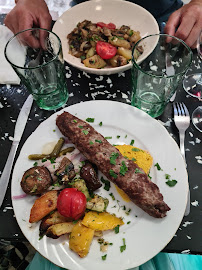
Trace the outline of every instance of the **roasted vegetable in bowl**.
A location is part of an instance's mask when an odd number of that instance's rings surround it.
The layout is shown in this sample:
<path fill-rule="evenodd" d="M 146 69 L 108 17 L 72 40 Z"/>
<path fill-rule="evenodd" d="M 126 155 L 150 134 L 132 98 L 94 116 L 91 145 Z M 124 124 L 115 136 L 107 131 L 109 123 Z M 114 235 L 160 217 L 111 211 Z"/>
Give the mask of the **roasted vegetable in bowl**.
<path fill-rule="evenodd" d="M 81 60 L 86 67 L 99 69 L 107 66 L 110 67 L 116 67 L 125 65 L 131 60 L 132 56 L 132 49 L 135 43 L 140 39 L 141 39 L 140 32 L 132 30 L 129 26 L 123 25 L 118 29 L 113 23 L 106 24 L 102 22 L 94 23 L 85 19 L 83 22 L 79 22 L 72 32 L 68 34 L 69 52 L 72 55 L 78 58 L 81 58 Z M 143 51 L 143 49 L 138 47 L 135 53 L 137 59 Z"/>

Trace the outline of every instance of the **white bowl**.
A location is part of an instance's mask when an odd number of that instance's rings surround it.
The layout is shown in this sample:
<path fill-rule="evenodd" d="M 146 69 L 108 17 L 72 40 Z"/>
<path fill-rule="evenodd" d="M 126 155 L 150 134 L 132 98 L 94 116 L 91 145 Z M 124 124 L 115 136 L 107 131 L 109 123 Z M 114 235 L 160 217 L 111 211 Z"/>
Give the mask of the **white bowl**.
<path fill-rule="evenodd" d="M 108 75 L 113 74 L 127 70 L 131 68 L 132 64 L 131 62 L 124 66 L 112 68 L 107 67 L 102 69 L 97 69 L 85 67 L 81 60 L 69 54 L 69 47 L 68 43 L 67 36 L 76 26 L 80 22 L 86 19 L 91 21 L 94 23 L 99 22 L 110 23 L 110 22 L 115 24 L 117 28 L 121 27 L 122 25 L 126 25 L 131 27 L 135 31 L 140 31 L 141 38 L 148 35 L 155 34 L 159 33 L 159 28 L 157 23 L 153 16 L 146 10 L 140 6 L 133 3 L 127 1 L 117 0 L 96 0 L 84 2 L 75 6 L 64 12 L 54 25 L 53 30 L 61 39 L 64 59 L 66 62 L 75 67 L 86 72 L 95 74 L 100 75 Z M 157 41 L 153 44 L 149 44 L 149 50 L 147 47 L 147 53 L 145 54 L 143 53 L 138 59 L 137 64 L 143 61 L 145 57 L 152 52 L 156 45 Z"/>

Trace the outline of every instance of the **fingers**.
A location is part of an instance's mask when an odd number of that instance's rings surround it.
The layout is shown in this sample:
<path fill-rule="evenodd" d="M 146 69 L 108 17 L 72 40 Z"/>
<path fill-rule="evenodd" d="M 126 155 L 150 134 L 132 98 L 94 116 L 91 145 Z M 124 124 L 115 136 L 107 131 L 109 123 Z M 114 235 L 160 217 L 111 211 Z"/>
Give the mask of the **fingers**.
<path fill-rule="evenodd" d="M 32 31 L 26 31 L 22 33 L 20 38 L 24 45 L 27 45 L 33 48 L 39 48 L 40 46 L 40 44 L 39 39 L 38 39 L 34 36 L 33 35 Z"/>
<path fill-rule="evenodd" d="M 49 13 L 45 16 L 40 16 L 39 19 L 39 24 L 40 28 L 46 29 L 50 30 L 51 26 L 52 19 Z M 46 31 L 41 30 L 40 32 L 40 36 L 39 36 L 41 47 L 44 49 L 46 49 L 45 41 L 48 34 Z"/>
<path fill-rule="evenodd" d="M 4 21 L 7 27 L 11 29 L 12 32 L 16 34 L 17 33 L 25 29 L 36 27 L 36 26 L 41 28 L 50 29 L 52 19 L 49 13 L 48 8 L 45 1 L 43 0 L 38 0 L 32 1 L 28 0 L 24 0 L 22 1 L 18 1 L 16 5 L 10 13 L 6 16 L 5 21 Z M 40 44 L 39 39 L 43 40 L 46 38 L 45 37 L 41 30 L 41 35 L 38 39 L 34 36 L 31 34 L 32 33 L 28 31 L 21 34 L 21 39 L 25 45 L 25 43 L 32 47 L 36 48 L 40 47 Z"/>
<path fill-rule="evenodd" d="M 39 39 L 38 39 L 33 35 L 32 31 L 24 31 L 26 32 L 22 32 L 22 35 L 21 33 L 20 38 L 24 45 L 27 45 L 34 48 L 39 48 L 40 46 L 40 44 Z M 26 16 L 20 20 L 19 27 L 19 29 L 28 29 L 33 28 L 34 23 L 35 25 L 35 20 L 28 15 Z"/>
<path fill-rule="evenodd" d="M 180 23 L 180 20 L 181 14 L 180 10 L 175 11 L 177 12 L 172 13 L 168 20 L 164 29 L 164 32 L 169 35 L 174 36 L 175 36 L 176 29 Z M 167 42 L 171 42 L 172 38 L 168 38 L 167 41 Z"/>
<path fill-rule="evenodd" d="M 8 13 L 4 20 L 4 24 L 15 34 L 17 29 L 18 29 L 18 21 L 15 20 L 15 17 L 12 16 L 12 11 L 9 13 Z"/>
<path fill-rule="evenodd" d="M 165 33 L 172 35 L 178 38 L 183 40 L 189 47 L 194 48 L 196 47 L 196 41 L 199 35 L 202 28 L 202 5 L 190 2 L 190 4 L 185 5 L 170 16 L 167 23 L 165 27 Z M 172 38 L 170 38 L 166 41 L 170 42 Z"/>
<path fill-rule="evenodd" d="M 199 35 L 200 31 L 200 27 L 198 23 L 197 22 L 197 18 L 193 17 L 195 16 L 190 16 L 190 14 L 186 14 L 188 15 L 182 17 L 180 26 L 178 28 L 175 34 L 175 38 L 176 37 L 183 40 L 189 47 L 193 47 Z"/>

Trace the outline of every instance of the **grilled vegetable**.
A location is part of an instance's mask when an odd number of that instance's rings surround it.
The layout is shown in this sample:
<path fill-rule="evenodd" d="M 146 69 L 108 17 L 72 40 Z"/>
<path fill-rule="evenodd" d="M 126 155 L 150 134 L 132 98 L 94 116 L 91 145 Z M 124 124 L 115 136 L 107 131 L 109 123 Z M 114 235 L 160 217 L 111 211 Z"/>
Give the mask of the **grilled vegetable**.
<path fill-rule="evenodd" d="M 111 66 L 116 67 L 122 66 L 127 64 L 127 62 L 126 58 L 121 55 L 117 55 L 112 58 L 108 60 Z"/>
<path fill-rule="evenodd" d="M 70 237 L 69 244 L 69 248 L 78 254 L 81 258 L 85 257 L 88 253 L 90 248 L 91 243 L 93 239 L 94 234 L 94 230 L 86 227 L 83 225 L 82 224 L 80 220 L 78 223 L 76 223 L 72 230 Z"/>
<path fill-rule="evenodd" d="M 84 60 L 83 62 L 86 67 L 99 69 L 104 67 L 106 66 L 106 62 L 98 55 L 95 55 L 91 57 Z"/>
<path fill-rule="evenodd" d="M 62 184 L 67 184 L 69 181 L 70 180 L 74 178 L 76 174 L 74 169 L 74 165 L 73 164 L 68 158 L 64 157 L 61 162 L 59 167 L 55 172 L 54 174 L 56 175 Z"/>
<path fill-rule="evenodd" d="M 122 47 L 128 49 L 131 47 L 129 42 L 127 40 L 118 38 L 119 37 L 111 36 L 113 37 L 109 37 L 109 40 L 110 44 L 114 45 L 112 46 Z"/>
<path fill-rule="evenodd" d="M 40 166 L 36 166 L 27 170 L 24 174 L 20 183 L 23 190 L 26 194 L 33 195 L 40 195 L 50 187 L 52 183 L 52 178 L 50 173 L 48 169 L 44 167 Z"/>
<path fill-rule="evenodd" d="M 55 211 L 49 215 L 43 218 L 40 224 L 39 230 L 40 234 L 40 236 L 43 236 L 46 232 L 49 227 L 53 225 L 66 222 L 70 221 L 72 220 L 68 218 L 63 216 L 56 210 L 57 211 Z"/>
<path fill-rule="evenodd" d="M 97 168 L 95 169 L 91 162 L 85 161 L 85 163 L 82 167 L 80 171 L 80 175 L 82 179 L 84 179 L 88 189 L 91 191 L 94 191 L 101 187 L 102 185 L 99 180 L 97 174 Z"/>
<path fill-rule="evenodd" d="M 94 54 L 95 56 L 96 49 L 95 51 L 95 47 L 91 47 L 88 51 L 86 55 L 86 58 L 89 58 L 93 56 Z"/>
<path fill-rule="evenodd" d="M 57 208 L 60 214 L 66 217 L 71 218 L 74 220 L 78 220 L 79 218 L 83 216 L 86 208 L 86 198 L 84 194 L 75 188 L 66 188 L 62 190 L 58 197 L 57 204 Z"/>
<path fill-rule="evenodd" d="M 49 191 L 37 199 L 35 200 L 34 204 L 31 209 L 29 222 L 32 223 L 37 222 L 43 218 L 51 212 L 57 208 L 57 206 L 58 192 L 53 190 L 51 191 Z"/>
<path fill-rule="evenodd" d="M 92 200 L 87 201 L 86 208 L 89 210 L 100 212 L 101 212 L 105 211 L 107 207 L 109 202 L 108 199 L 102 197 L 96 194 L 95 196 L 94 194 L 94 198 L 90 199 Z"/>
<path fill-rule="evenodd" d="M 96 51 L 99 56 L 103 59 L 109 59 L 116 55 L 117 49 L 117 48 L 110 44 L 111 43 L 100 41 L 98 41 L 96 45 Z"/>
<path fill-rule="evenodd" d="M 101 231 L 110 230 L 114 229 L 117 225 L 123 225 L 124 223 L 122 219 L 110 214 L 111 213 L 105 212 L 99 213 L 91 211 L 90 211 L 86 213 L 85 216 L 82 221 L 82 224 L 87 227 L 97 231 Z"/>
<path fill-rule="evenodd" d="M 101 22 L 97 22 L 96 25 L 102 28 L 107 27 L 105 28 L 112 29 L 116 29 L 116 25 L 112 23 L 104 24 L 106 23 Z"/>
<path fill-rule="evenodd" d="M 85 181 L 82 179 L 75 179 L 73 183 L 71 183 L 71 185 L 72 187 L 77 189 L 83 193 L 86 197 L 86 199 L 90 199 L 91 198 L 87 188 L 86 185 Z"/>
<path fill-rule="evenodd" d="M 63 222 L 65 223 L 61 223 L 53 225 L 49 227 L 46 233 L 46 236 L 51 238 L 56 239 L 65 234 L 71 233 L 73 228 L 75 225 L 74 223 L 70 222 Z"/>
<path fill-rule="evenodd" d="M 132 51 L 130 49 L 126 49 L 122 47 L 120 47 L 117 49 L 117 53 L 120 55 L 121 55 L 128 60 L 132 59 Z"/>

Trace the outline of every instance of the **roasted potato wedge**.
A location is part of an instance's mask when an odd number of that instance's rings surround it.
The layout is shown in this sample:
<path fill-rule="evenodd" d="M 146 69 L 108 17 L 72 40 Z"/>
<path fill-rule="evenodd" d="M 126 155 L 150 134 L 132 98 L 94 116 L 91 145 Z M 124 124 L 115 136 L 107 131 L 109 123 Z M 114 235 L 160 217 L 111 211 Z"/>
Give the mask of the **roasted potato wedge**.
<path fill-rule="evenodd" d="M 115 55 L 115 56 L 108 60 L 109 64 L 113 67 L 117 67 L 122 66 L 127 64 L 127 59 L 121 55 Z"/>
<path fill-rule="evenodd" d="M 114 229 L 117 225 L 123 225 L 124 223 L 122 219 L 110 214 L 111 213 L 105 212 L 100 213 L 96 212 L 90 211 L 86 213 L 82 221 L 82 224 L 87 227 L 97 231 L 101 231 L 110 230 Z"/>
<path fill-rule="evenodd" d="M 50 226 L 60 223 L 72 221 L 70 219 L 61 215 L 58 211 L 54 211 L 53 213 L 43 218 L 43 221 L 42 219 L 39 229 L 41 237 L 42 236 L 44 235 Z"/>
<path fill-rule="evenodd" d="M 83 62 L 86 67 L 99 69 L 104 67 L 106 66 L 106 62 L 98 55 L 95 55 L 91 57 L 84 60 Z"/>
<path fill-rule="evenodd" d="M 132 51 L 128 49 L 122 47 L 118 47 L 117 52 L 117 54 L 121 55 L 128 60 L 132 59 Z"/>
<path fill-rule="evenodd" d="M 57 206 L 58 191 L 51 190 L 53 191 L 49 191 L 37 199 L 35 200 L 34 204 L 31 209 L 29 222 L 32 223 L 37 222 L 43 218 L 58 207 Z"/>
<path fill-rule="evenodd" d="M 87 226 L 82 225 L 81 221 L 80 221 L 76 223 L 72 230 L 70 237 L 69 244 L 69 248 L 78 254 L 81 258 L 85 257 L 88 253 L 90 248 L 91 243 L 93 239 L 94 234 L 94 230 L 91 229 L 86 227 Z"/>
<path fill-rule="evenodd" d="M 72 222 L 65 222 L 57 224 L 56 224 L 49 227 L 46 233 L 46 236 L 51 238 L 56 239 L 60 237 L 62 235 L 66 234 L 71 233 L 73 228 L 76 225 Z"/>
<path fill-rule="evenodd" d="M 110 43 L 114 46 L 118 47 L 122 47 L 128 49 L 131 47 L 129 42 L 127 40 L 118 38 L 119 37 L 111 36 L 113 37 L 109 37 L 109 43 Z"/>

